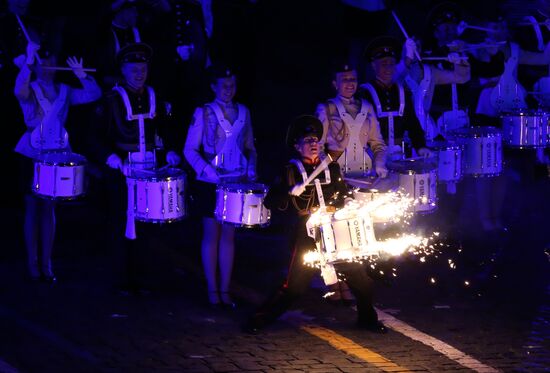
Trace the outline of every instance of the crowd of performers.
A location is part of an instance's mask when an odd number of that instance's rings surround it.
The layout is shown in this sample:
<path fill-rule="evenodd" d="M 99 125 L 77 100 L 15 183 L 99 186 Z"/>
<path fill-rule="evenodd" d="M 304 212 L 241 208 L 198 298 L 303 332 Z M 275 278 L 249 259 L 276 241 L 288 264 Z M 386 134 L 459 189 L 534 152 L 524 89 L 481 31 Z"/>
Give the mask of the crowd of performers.
<path fill-rule="evenodd" d="M 269 224 L 270 210 L 288 213 L 287 223 L 292 229 L 293 256 L 285 282 L 247 322 L 247 330 L 256 331 L 278 318 L 307 287 L 316 270 L 303 264 L 302 255 L 316 246 L 306 227 L 310 215 L 321 207 L 332 213 L 354 198 L 358 189 L 368 194 L 385 180 L 388 189 L 400 187 L 421 201 L 415 211 L 430 214 L 439 202 L 442 209 L 463 177 L 472 178 L 476 189 L 482 230 L 493 231 L 503 229 L 500 211 L 505 193 L 501 176 L 506 162 L 526 167 L 545 164 L 550 115 L 543 110 L 549 101 L 550 87 L 545 76 L 525 87 L 518 77 L 519 65 L 550 65 L 550 46 L 544 38 L 550 25 L 550 2 L 539 1 L 538 20 L 532 21 L 541 39 L 537 50 L 529 50 L 511 37 L 504 17 L 492 16 L 475 28 L 484 35 L 482 43 L 472 44 L 459 39 L 465 26 L 457 6 L 447 2 L 433 9 L 428 17 L 432 34 L 427 40 L 379 35 L 369 42 L 361 61 L 373 70 L 373 79 L 360 83 L 357 68 L 347 59 L 335 59 L 332 80 L 335 96 L 319 104 L 315 113 L 294 118 L 287 130 L 286 143 L 295 156 L 285 167 L 277 181 L 268 185 L 257 182 L 257 158 L 250 112 L 246 106 L 234 101 L 238 81 L 233 69 L 216 60 L 207 69 L 208 86 L 215 96 L 212 102 L 197 104 L 186 123 L 174 122 L 174 111 L 179 120 L 192 110 L 178 106 L 177 92 L 158 92 L 147 80 L 155 58 L 152 46 L 142 42 L 135 26 L 113 29 L 112 74 L 104 74 L 99 85 L 77 56 L 66 59 L 67 64 L 81 84 L 78 89 L 57 80 L 60 65 L 53 47 L 33 41 L 24 25 L 25 17 L 18 17 L 21 30 L 27 39 L 26 52 L 13 61 L 19 67 L 14 92 L 20 104 L 27 129 L 14 150 L 20 154 L 22 182 L 26 189 L 25 234 L 30 278 L 55 283 L 51 260 L 55 231 L 55 204 L 62 200 L 78 198 L 85 192 L 84 180 L 88 165 L 100 174 L 107 194 L 112 234 L 119 256 L 120 287 L 128 291 L 140 291 L 140 255 L 147 251 L 147 237 L 155 225 L 179 220 L 188 215 L 190 196 L 203 223 L 201 253 L 210 305 L 234 307 L 230 292 L 236 227 L 261 227 Z M 372 305 L 372 280 L 360 263 L 333 263 L 339 280 L 335 288 L 344 299 L 357 299 L 358 326 L 374 332 L 386 332 Z M 94 118 L 87 139 L 91 145 L 85 155 L 72 153 L 65 123 L 70 106 L 95 102 Z M 175 49 L 180 60 L 189 61 L 196 57 L 201 68 L 210 64 L 198 46 L 182 40 Z M 119 1 L 115 12 L 131 9 L 132 1 Z M 475 91 L 476 111 L 464 109 L 463 101 L 473 101 Z M 202 31 L 208 34 L 208 17 L 200 16 Z M 186 79 L 199 82 L 186 66 Z M 195 2 L 174 2 L 172 6 L 189 6 Z M 114 27 L 124 22 L 124 17 L 115 18 Z M 114 84 L 106 91 L 99 87 L 109 83 Z"/>

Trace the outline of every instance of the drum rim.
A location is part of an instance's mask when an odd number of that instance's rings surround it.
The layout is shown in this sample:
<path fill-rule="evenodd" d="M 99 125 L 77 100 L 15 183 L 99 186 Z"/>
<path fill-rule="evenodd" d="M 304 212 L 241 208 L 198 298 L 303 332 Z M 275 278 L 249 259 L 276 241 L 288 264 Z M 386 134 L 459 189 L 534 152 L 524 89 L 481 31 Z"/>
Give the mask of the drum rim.
<path fill-rule="evenodd" d="M 185 211 L 181 216 L 173 218 L 165 219 L 161 219 L 145 218 L 141 216 L 140 217 L 140 213 L 134 211 L 134 219 L 139 221 L 141 222 L 158 224 L 167 223 L 171 223 L 182 220 L 183 219 L 187 217 L 187 212 Z"/>
<path fill-rule="evenodd" d="M 42 164 L 52 166 L 59 166 L 64 167 L 69 166 L 73 167 L 80 166 L 84 166 L 88 164 L 88 161 L 86 157 L 82 155 L 77 153 L 67 152 L 45 152 L 40 154 L 34 159 L 34 163 L 38 164 Z M 43 159 L 48 156 L 53 156 L 51 155 L 63 156 L 67 156 L 67 158 L 73 157 L 78 159 L 75 161 L 71 160 L 67 161 L 65 160 L 60 162 L 51 160 Z"/>
<path fill-rule="evenodd" d="M 502 137 L 501 129 L 493 126 L 471 126 L 469 127 L 461 128 L 450 131 L 450 135 L 456 138 L 461 138 L 459 139 L 468 138 L 492 137 Z M 477 132 L 470 131 L 472 130 L 478 130 L 483 131 L 486 136 L 481 136 L 481 134 Z"/>
<path fill-rule="evenodd" d="M 264 184 L 259 183 L 253 184 L 249 184 L 256 186 L 263 187 L 263 189 L 248 189 L 246 188 L 246 184 L 232 183 L 227 183 L 229 184 L 218 184 L 217 187 L 217 191 L 232 192 L 239 193 L 237 192 L 242 192 L 246 194 L 264 194 L 268 192 L 268 186 Z M 231 188 L 232 185 L 237 185 L 244 186 L 241 188 Z"/>
<path fill-rule="evenodd" d="M 176 168 L 167 168 L 171 171 L 174 170 L 178 170 L 177 175 L 168 175 L 162 179 L 158 174 L 152 173 L 149 175 L 129 175 L 126 177 L 133 180 L 146 181 L 156 182 L 169 181 L 173 181 L 183 179 L 185 183 L 187 179 L 187 175 L 184 170 Z"/>

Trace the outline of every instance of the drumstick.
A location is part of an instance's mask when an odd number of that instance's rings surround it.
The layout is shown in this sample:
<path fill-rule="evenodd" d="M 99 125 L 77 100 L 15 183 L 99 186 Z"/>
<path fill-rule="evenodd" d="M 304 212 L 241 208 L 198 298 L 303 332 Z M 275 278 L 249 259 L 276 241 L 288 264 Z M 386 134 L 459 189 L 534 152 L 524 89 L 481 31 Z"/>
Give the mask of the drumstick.
<path fill-rule="evenodd" d="M 303 185 L 307 185 L 318 175 L 323 171 L 324 171 L 327 166 L 332 162 L 332 159 L 330 155 L 327 155 L 327 156 L 312 173 L 306 180 L 303 184 Z"/>
<path fill-rule="evenodd" d="M 73 71 L 73 69 L 68 67 L 49 66 L 44 66 L 43 69 L 51 70 L 68 71 Z M 87 72 L 96 72 L 96 69 L 94 68 L 83 68 L 80 70 Z"/>
<path fill-rule="evenodd" d="M 371 186 L 372 188 L 372 184 L 369 179 L 369 181 L 360 179 L 348 178 L 344 178 L 344 182 L 345 181 L 351 185 L 354 186 L 359 185 L 363 185 L 370 188 Z"/>
<path fill-rule="evenodd" d="M 409 39 L 409 37 L 407 33 L 399 19 L 394 11 L 392 11 L 392 14 L 395 20 L 402 32 L 406 39 Z M 417 57 L 418 61 L 422 61 L 422 59 L 419 54 L 417 50 L 415 50 L 415 56 Z"/>
<path fill-rule="evenodd" d="M 15 14 L 16 17 L 24 35 L 27 40 L 28 44 L 32 42 L 28 33 L 21 19 L 18 14 Z M 36 58 L 39 64 L 42 64 L 41 60 L 37 53 L 36 54 L 35 58 Z"/>

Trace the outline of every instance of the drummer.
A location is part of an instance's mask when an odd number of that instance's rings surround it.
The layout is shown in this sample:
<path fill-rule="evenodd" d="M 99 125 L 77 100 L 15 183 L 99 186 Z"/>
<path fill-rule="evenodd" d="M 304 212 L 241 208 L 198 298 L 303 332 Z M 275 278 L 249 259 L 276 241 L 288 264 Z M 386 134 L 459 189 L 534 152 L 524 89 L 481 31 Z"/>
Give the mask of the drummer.
<path fill-rule="evenodd" d="M 128 198 L 126 176 L 135 172 L 152 172 L 162 161 L 158 155 L 164 151 L 166 163 L 171 166 L 179 165 L 181 159 L 176 150 L 178 148 L 175 124 L 170 119 L 169 106 L 158 97 L 152 87 L 146 85 L 150 62 L 153 52 L 149 45 L 142 43 L 135 43 L 123 47 L 116 56 L 123 78 L 123 85 L 113 87 L 96 111 L 96 122 L 91 135 L 93 154 L 89 155 L 99 162 L 102 167 L 104 184 L 107 191 L 114 247 L 117 257 L 117 272 L 121 294 L 140 294 L 147 292 L 143 282 L 142 270 L 150 250 L 146 246 L 147 238 L 152 232 L 151 224 L 133 225 L 133 217 L 128 217 L 129 213 L 127 203 Z"/>
<path fill-rule="evenodd" d="M 216 196 L 216 184 L 231 182 L 252 181 L 256 180 L 256 153 L 249 110 L 245 105 L 233 101 L 237 87 L 237 78 L 232 70 L 222 64 L 214 64 L 209 70 L 211 88 L 215 95 L 215 100 L 195 110 L 184 147 L 185 157 L 196 173 L 197 179 L 193 188 L 200 212 L 203 217 L 203 237 L 201 247 L 203 265 L 207 282 L 209 303 L 213 306 L 231 307 L 235 306 L 229 292 L 234 253 L 234 238 L 235 226 L 223 224 L 214 219 Z M 218 265 L 220 275 L 218 280 Z"/>
<path fill-rule="evenodd" d="M 25 219 L 24 224 L 25 242 L 28 258 L 28 271 L 31 279 L 53 283 L 56 279 L 53 272 L 51 260 L 55 231 L 55 204 L 53 200 L 41 199 L 30 193 L 29 188 L 32 182 L 33 160 L 45 152 L 60 151 L 70 151 L 68 136 L 64 127 L 70 105 L 84 104 L 97 100 L 102 94 L 95 80 L 83 70 L 82 60 L 75 57 L 69 57 L 66 62 L 82 85 L 82 88 L 74 88 L 55 80 L 56 71 L 50 68 L 56 67 L 57 57 L 53 50 L 29 41 L 26 54 L 18 57 L 15 61 L 20 69 L 16 79 L 14 93 L 20 104 L 27 129 L 14 150 L 21 155 L 20 159 L 25 193 Z M 34 72 L 35 80 L 31 79 Z"/>
<path fill-rule="evenodd" d="M 323 135 L 318 146 L 339 163 L 343 174 L 366 175 L 372 171 L 381 177 L 386 177 L 387 171 L 385 164 L 386 146 L 381 134 L 379 124 L 372 106 L 366 100 L 354 97 L 358 87 L 357 70 L 348 63 L 335 63 L 332 84 L 336 91 L 336 97 L 328 100 L 324 103 L 318 105 L 316 115 L 323 124 Z M 374 159 L 374 168 L 372 164 L 371 154 Z"/>
<path fill-rule="evenodd" d="M 288 164 L 279 182 L 271 188 L 265 200 L 266 207 L 286 211 L 289 215 L 287 221 L 293 228 L 292 242 L 293 248 L 292 258 L 286 279 L 271 298 L 260 307 L 248 321 L 244 327 L 245 331 L 254 333 L 273 322 L 288 309 L 297 298 L 307 290 L 308 286 L 316 272 L 314 268 L 303 265 L 303 255 L 307 252 L 315 249 L 315 242 L 307 234 L 306 224 L 312 212 L 320 206 L 317 189 L 313 184 L 303 185 L 307 178 L 321 163 L 319 141 L 323 133 L 322 123 L 314 116 L 304 115 L 293 120 L 287 132 L 287 145 L 296 152 L 297 157 Z M 372 304 L 372 282 L 361 263 L 347 262 L 335 265 L 337 271 L 341 280 L 345 279 L 357 301 L 358 318 L 357 327 L 378 333 L 386 332 L 385 326 L 378 321 L 377 314 Z M 327 208 L 335 209 L 343 206 L 349 195 L 342 179 L 339 165 L 335 162 L 331 162 L 326 169 L 317 176 Z"/>
<path fill-rule="evenodd" d="M 367 47 L 366 54 L 373 68 L 375 75 L 374 79 L 360 86 L 361 95 L 373 104 L 379 122 L 382 135 L 388 147 L 388 159 L 393 160 L 411 156 L 412 154 L 405 151 L 409 141 L 419 157 L 431 157 L 431 151 L 426 147 L 425 134 L 416 115 L 411 94 L 402 84 L 396 81 L 396 65 L 400 57 L 399 43 L 394 37 L 382 36 L 373 40 Z"/>

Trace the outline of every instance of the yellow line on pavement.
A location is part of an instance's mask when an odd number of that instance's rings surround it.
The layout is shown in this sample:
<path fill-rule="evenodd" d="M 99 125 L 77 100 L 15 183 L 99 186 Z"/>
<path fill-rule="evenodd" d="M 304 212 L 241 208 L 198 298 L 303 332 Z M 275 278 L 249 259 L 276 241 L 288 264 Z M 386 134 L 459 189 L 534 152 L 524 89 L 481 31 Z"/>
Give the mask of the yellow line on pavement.
<path fill-rule="evenodd" d="M 357 357 L 369 363 L 386 372 L 410 372 L 408 369 L 400 366 L 387 359 L 381 355 L 360 345 L 349 339 L 329 329 L 312 325 L 306 325 L 299 327 L 304 331 L 325 341 L 337 349 L 349 354 Z"/>

